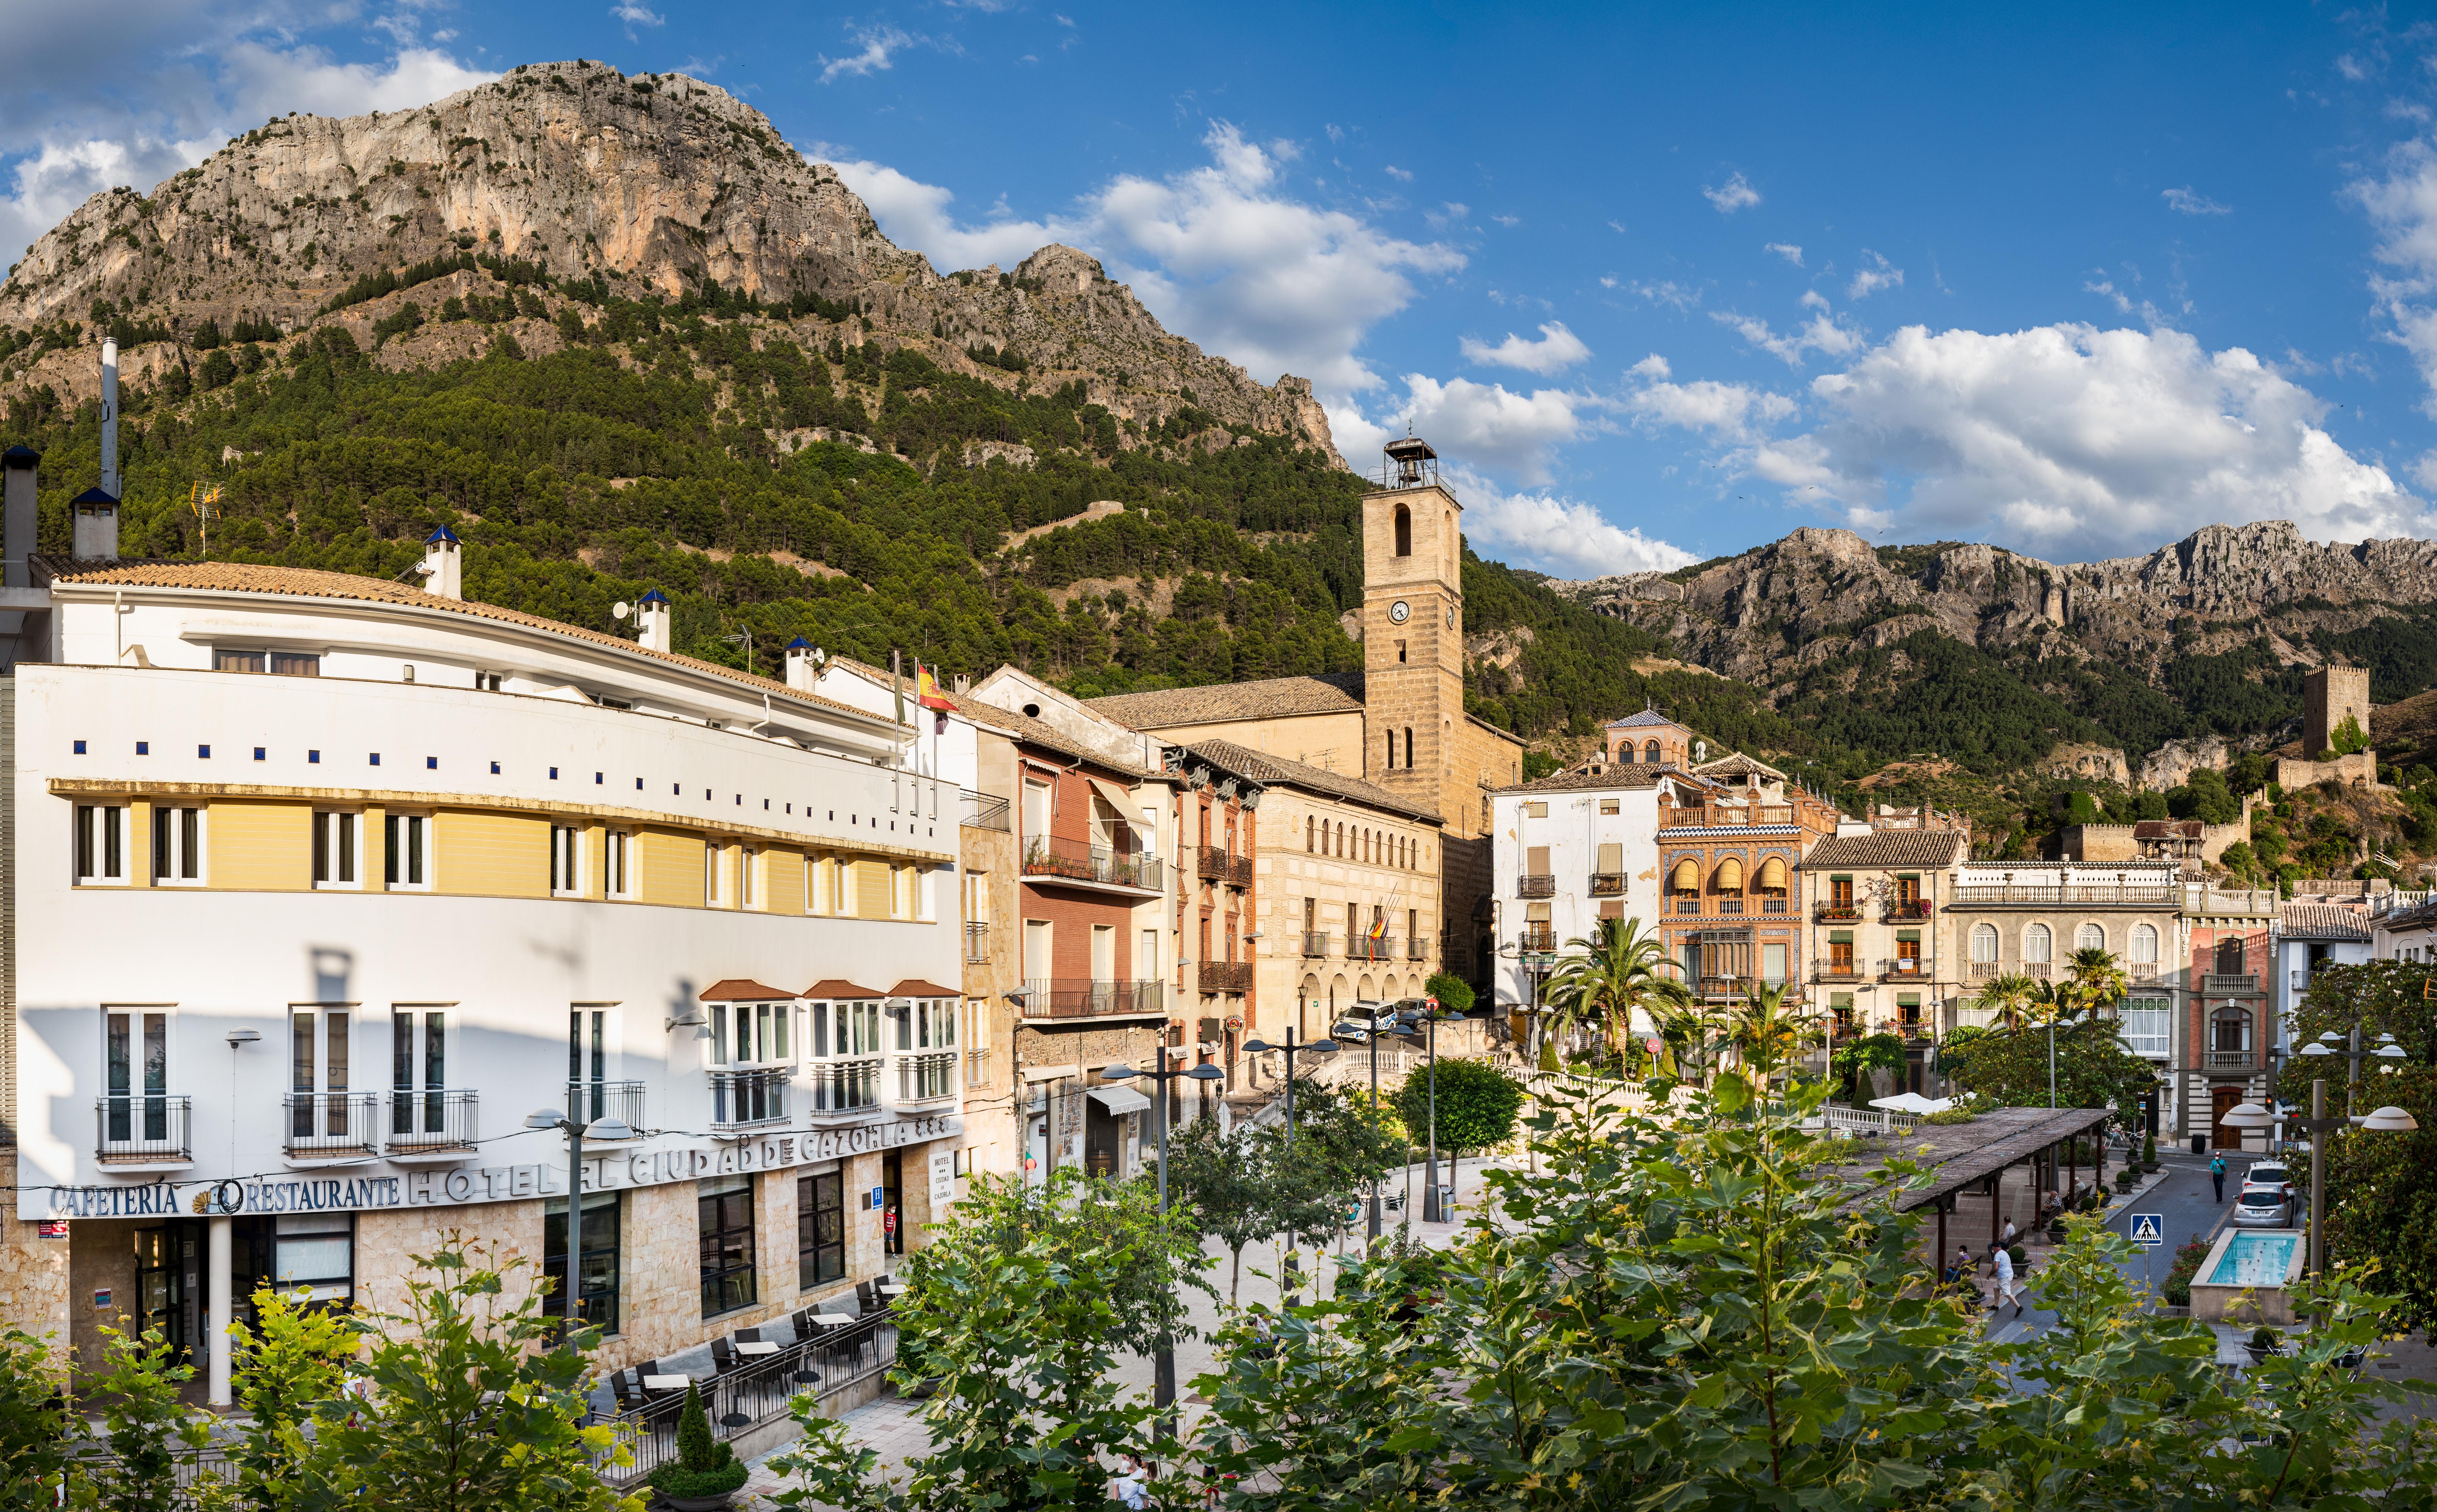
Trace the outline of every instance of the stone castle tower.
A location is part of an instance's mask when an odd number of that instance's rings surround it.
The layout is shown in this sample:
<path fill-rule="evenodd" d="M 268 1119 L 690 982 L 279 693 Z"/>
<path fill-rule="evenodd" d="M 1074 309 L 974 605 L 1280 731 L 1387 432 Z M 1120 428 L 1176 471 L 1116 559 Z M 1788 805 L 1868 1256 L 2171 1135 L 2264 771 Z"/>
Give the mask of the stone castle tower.
<path fill-rule="evenodd" d="M 2370 674 L 2367 668 L 2331 665 L 2306 674 L 2303 750 L 2306 760 L 2328 748 L 2333 734 L 2348 716 L 2355 720 L 2364 738 L 2371 734 Z"/>

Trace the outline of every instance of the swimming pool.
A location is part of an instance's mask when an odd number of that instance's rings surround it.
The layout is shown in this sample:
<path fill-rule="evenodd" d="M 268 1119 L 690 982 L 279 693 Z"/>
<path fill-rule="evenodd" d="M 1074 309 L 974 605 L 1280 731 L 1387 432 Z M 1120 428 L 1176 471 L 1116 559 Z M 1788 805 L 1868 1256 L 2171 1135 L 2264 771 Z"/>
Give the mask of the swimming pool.
<path fill-rule="evenodd" d="M 2285 1283 L 2299 1233 L 2256 1231 L 2235 1233 L 2203 1285 L 2249 1287 L 2282 1287 Z"/>

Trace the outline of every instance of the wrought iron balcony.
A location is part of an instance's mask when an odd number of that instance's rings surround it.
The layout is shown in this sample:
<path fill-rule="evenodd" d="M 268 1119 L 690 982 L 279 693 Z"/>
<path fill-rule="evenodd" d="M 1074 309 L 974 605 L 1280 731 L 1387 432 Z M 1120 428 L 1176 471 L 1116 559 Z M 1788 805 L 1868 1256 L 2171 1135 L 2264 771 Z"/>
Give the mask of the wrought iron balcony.
<path fill-rule="evenodd" d="M 1622 897 L 1627 891 L 1627 874 L 1621 872 L 1592 872 L 1588 880 L 1588 894 L 1593 897 Z"/>
<path fill-rule="evenodd" d="M 159 1165 L 191 1162 L 191 1098 L 182 1095 L 133 1093 L 102 1098 L 97 1103 L 96 1159 L 103 1165 Z"/>
<path fill-rule="evenodd" d="M 846 1116 L 860 1116 L 879 1108 L 882 1061 L 875 1056 L 845 1060 L 809 1062 L 800 1073 L 805 1083 L 803 1098 L 809 1116 L 815 1121 Z"/>
<path fill-rule="evenodd" d="M 1377 962 L 1397 958 L 1400 942 L 1396 936 L 1391 934 L 1373 939 L 1365 935 L 1349 935 L 1346 945 L 1346 959 Z"/>
<path fill-rule="evenodd" d="M 959 793 L 962 800 L 961 822 L 963 826 L 980 828 L 1006 833 L 1010 830 L 1008 799 L 962 788 Z"/>
<path fill-rule="evenodd" d="M 1207 961 L 1199 966 L 1199 985 L 1202 992 L 1228 992 L 1240 993 L 1250 990 L 1253 980 L 1253 964 L 1249 961 Z"/>
<path fill-rule="evenodd" d="M 1881 981 L 1914 980 L 1927 979 L 1934 975 L 1934 961 L 1920 958 L 1900 958 L 1892 959 L 1881 959 L 1878 964 L 1878 976 Z"/>
<path fill-rule="evenodd" d="M 1825 958 L 1815 958 L 1813 976 L 1816 982 L 1857 982 L 1863 979 L 1863 973 L 1859 962 L 1849 957 L 1832 957 Z"/>
<path fill-rule="evenodd" d="M 1529 952 L 1545 953 L 1553 952 L 1558 948 L 1553 925 L 1527 927 L 1518 932 L 1517 939 L 1518 949 Z"/>
<path fill-rule="evenodd" d="M 1556 889 L 1556 879 L 1552 874 L 1537 873 L 1525 873 L 1517 877 L 1517 896 L 1524 898 L 1547 898 L 1554 896 Z"/>
<path fill-rule="evenodd" d="M 1232 853 L 1223 847 L 1205 845 L 1199 847 L 1197 861 L 1198 871 L 1201 880 L 1249 888 L 1252 880 L 1252 865 L 1250 857 Z"/>
<path fill-rule="evenodd" d="M 1407 959 L 1419 962 L 1428 958 L 1428 941 L 1424 937 L 1416 936 L 1407 941 Z"/>
<path fill-rule="evenodd" d="M 1858 904 L 1850 901 L 1822 902 L 1814 905 L 1813 914 L 1815 923 L 1859 923 L 1861 918 L 1861 911 Z"/>
<path fill-rule="evenodd" d="M 570 1120 L 587 1124 L 612 1117 L 638 1131 L 644 1130 L 644 1083 L 640 1081 L 571 1081 L 566 1084 L 567 1104 Z"/>
<path fill-rule="evenodd" d="M 1163 890 L 1164 879 L 1158 854 L 1146 851 L 1118 851 L 1078 840 L 1036 836 L 1027 840 L 1022 866 L 1025 876 L 1037 882 L 1055 882 L 1151 894 Z"/>
<path fill-rule="evenodd" d="M 378 1123 L 376 1098 L 370 1094 L 294 1092 L 285 1098 L 287 1121 L 286 1152 L 290 1159 L 343 1158 L 375 1153 L 378 1145 Z"/>
<path fill-rule="evenodd" d="M 1324 958 L 1328 956 L 1331 937 L 1327 932 L 1303 931 L 1301 938 L 1301 955 L 1306 958 Z"/>
<path fill-rule="evenodd" d="M 987 963 L 990 934 L 990 924 L 984 922 L 967 921 L 964 925 L 964 944 L 963 962 L 967 964 Z"/>
<path fill-rule="evenodd" d="M 794 1071 L 789 1066 L 710 1072 L 710 1081 L 712 1099 L 711 1128 L 715 1130 L 736 1130 L 788 1121 L 787 1089 Z"/>
<path fill-rule="evenodd" d="M 952 1099 L 957 1095 L 956 1076 L 959 1054 L 952 1050 L 900 1052 L 895 1057 L 895 1099 L 900 1107 Z"/>
<path fill-rule="evenodd" d="M 1164 984 L 1157 980 L 1110 980 L 1087 978 L 1027 978 L 1024 985 L 1027 994 L 1021 1011 L 1026 1018 L 1063 1018 L 1160 1014 L 1165 1012 Z"/>
<path fill-rule="evenodd" d="M 389 1095 L 389 1117 L 386 1132 L 387 1146 L 393 1154 L 468 1150 L 479 1141 L 477 1093 L 463 1089 L 394 1089 Z"/>
<path fill-rule="evenodd" d="M 1899 900 L 1888 900 L 1884 905 L 1882 923 L 1918 922 L 1924 921 L 1931 917 L 1933 910 L 1932 900 L 1924 899 Z"/>

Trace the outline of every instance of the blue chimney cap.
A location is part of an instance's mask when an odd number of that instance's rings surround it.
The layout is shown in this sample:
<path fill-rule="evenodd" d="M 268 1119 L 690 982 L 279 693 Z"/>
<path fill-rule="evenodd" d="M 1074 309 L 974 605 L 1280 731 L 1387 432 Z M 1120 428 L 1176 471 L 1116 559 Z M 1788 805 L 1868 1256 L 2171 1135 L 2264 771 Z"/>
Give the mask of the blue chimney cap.
<path fill-rule="evenodd" d="M 454 544 L 462 544 L 461 539 L 444 524 L 427 537 L 426 545 L 444 542 Z"/>
<path fill-rule="evenodd" d="M 0 465 L 11 468 L 34 467 L 39 462 L 42 454 L 22 444 L 9 446 L 5 452 L 0 452 Z"/>
<path fill-rule="evenodd" d="M 643 595 L 640 603 L 646 605 L 657 603 L 665 604 L 670 602 L 664 594 L 657 589 L 653 589 Z"/>
<path fill-rule="evenodd" d="M 80 506 L 105 505 L 115 508 L 120 502 L 118 498 L 96 486 L 77 497 L 71 501 L 72 505 Z"/>
<path fill-rule="evenodd" d="M 812 649 L 811 642 L 799 636 L 789 642 L 785 649 L 790 651 Z"/>

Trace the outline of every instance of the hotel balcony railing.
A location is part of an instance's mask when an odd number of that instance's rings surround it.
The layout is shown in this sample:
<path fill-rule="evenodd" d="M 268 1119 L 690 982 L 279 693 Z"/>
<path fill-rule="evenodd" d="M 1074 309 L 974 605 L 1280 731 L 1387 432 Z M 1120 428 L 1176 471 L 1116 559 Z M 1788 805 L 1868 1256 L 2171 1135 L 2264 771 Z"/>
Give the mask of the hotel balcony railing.
<path fill-rule="evenodd" d="M 1246 992 L 1252 987 L 1253 964 L 1249 961 L 1211 961 L 1201 963 L 1199 968 L 1199 984 L 1201 992 Z"/>
<path fill-rule="evenodd" d="M 1913 980 L 1927 979 L 1934 976 L 1935 968 L 1934 960 L 1918 958 L 1899 958 L 1891 959 L 1883 959 L 1878 962 L 1878 978 L 1882 981 Z"/>
<path fill-rule="evenodd" d="M 1554 896 L 1556 888 L 1556 878 L 1552 874 L 1524 873 L 1517 877 L 1517 895 L 1524 898 L 1546 898 Z"/>
<path fill-rule="evenodd" d="M 1155 853 L 1145 851 L 1122 852 L 1078 840 L 1035 836 L 1027 841 L 1022 866 L 1024 875 L 1089 885 L 1157 891 L 1163 887 L 1160 860 Z"/>
<path fill-rule="evenodd" d="M 1882 919 L 1884 923 L 1915 922 L 1930 919 L 1933 911 L 1932 901 L 1927 899 L 1891 900 L 1885 904 Z"/>
<path fill-rule="evenodd" d="M 478 1142 L 478 1097 L 472 1090 L 420 1089 L 394 1089 L 389 1095 L 389 1116 L 386 1132 L 388 1148 L 393 1151 L 407 1151 L 469 1148 Z"/>
<path fill-rule="evenodd" d="M 1424 937 L 1416 936 L 1407 941 L 1407 959 L 1420 961 L 1428 958 L 1428 941 Z"/>
<path fill-rule="evenodd" d="M 898 1053 L 895 1057 L 895 1099 L 900 1106 L 945 1099 L 956 1096 L 958 1053 L 951 1049 Z"/>
<path fill-rule="evenodd" d="M 2212 1070 L 2256 1069 L 2259 1064 L 2256 1053 L 2249 1050 L 2210 1050 L 2203 1053 L 2203 1068 Z"/>
<path fill-rule="evenodd" d="M 1781 893 L 1762 893 L 1760 898 L 1762 913 L 1771 915 L 1785 915 L 1790 912 L 1789 899 Z"/>
<path fill-rule="evenodd" d="M 96 1159 L 102 1164 L 151 1164 L 190 1160 L 191 1098 L 181 1095 L 133 1093 L 102 1098 L 97 1103 Z"/>
<path fill-rule="evenodd" d="M 2076 904 L 2176 906 L 2182 902 L 2180 890 L 2174 887 L 2061 886 L 2039 887 L 2009 885 L 1965 885 L 1955 888 L 1948 906 L 1970 905 L 2024 905 L 2052 906 Z"/>
<path fill-rule="evenodd" d="M 1529 952 L 1551 953 L 1558 949 L 1554 929 L 1551 927 L 1527 928 L 1520 931 L 1517 936 L 1517 945 L 1520 950 Z"/>
<path fill-rule="evenodd" d="M 1814 965 L 1814 980 L 1820 982 L 1857 982 L 1864 979 L 1860 962 L 1849 958 L 1815 958 Z"/>
<path fill-rule="evenodd" d="M 1009 831 L 1009 802 L 1008 799 L 968 789 L 960 789 L 962 804 L 960 821 L 963 826 L 993 830 L 1005 833 Z"/>
<path fill-rule="evenodd" d="M 1365 935 L 1349 935 L 1346 943 L 1346 959 L 1377 962 L 1397 958 L 1400 942 L 1397 936 L 1384 935 L 1375 940 Z"/>
<path fill-rule="evenodd" d="M 1701 899 L 1698 894 L 1681 893 L 1674 895 L 1670 911 L 1678 916 L 1696 916 L 1702 912 Z"/>
<path fill-rule="evenodd" d="M 882 1061 L 877 1056 L 846 1060 L 807 1062 L 800 1073 L 805 1083 L 803 1097 L 809 1115 L 815 1119 L 871 1112 L 879 1106 Z"/>
<path fill-rule="evenodd" d="M 1301 955 L 1307 958 L 1325 958 L 1328 955 L 1331 937 L 1327 932 L 1303 931 L 1301 938 Z"/>
<path fill-rule="evenodd" d="M 2258 992 L 2258 976 L 2251 974 L 2212 974 L 2203 975 L 2203 993 L 2253 993 Z"/>
<path fill-rule="evenodd" d="M 1110 980 L 1084 978 L 1027 978 L 1024 984 L 1027 994 L 1022 1011 L 1024 1018 L 1068 1018 L 1128 1014 L 1153 1014 L 1165 1011 L 1164 984 L 1157 980 Z"/>
<path fill-rule="evenodd" d="M 1614 897 L 1625 895 L 1627 887 L 1627 874 L 1621 872 L 1594 872 L 1589 875 L 1588 893 L 1594 897 Z"/>
<path fill-rule="evenodd" d="M 644 1130 L 644 1083 L 640 1081 L 572 1081 L 567 1083 L 566 1100 L 570 1119 L 587 1124 L 613 1117 L 639 1131 Z"/>
<path fill-rule="evenodd" d="M 342 1157 L 374 1152 L 378 1145 L 377 1099 L 370 1094 L 292 1092 L 285 1098 L 287 1119 L 286 1152 L 292 1157 Z"/>
<path fill-rule="evenodd" d="M 1795 822 L 1793 806 L 1762 804 L 1758 805 L 1704 805 L 1662 809 L 1658 825 L 1662 829 L 1699 828 L 1703 829 L 1790 825 Z"/>
<path fill-rule="evenodd" d="M 712 1099 L 711 1129 L 733 1130 L 786 1121 L 789 1116 L 786 1105 L 787 1085 L 794 1072 L 789 1066 L 711 1072 L 710 1078 Z"/>
<path fill-rule="evenodd" d="M 1862 917 L 1859 904 L 1848 902 L 1827 902 L 1815 905 L 1813 911 L 1814 921 L 1821 923 L 1858 923 Z"/>
<path fill-rule="evenodd" d="M 969 921 L 964 923 L 964 944 L 963 962 L 967 964 L 985 963 L 988 959 L 990 926 L 988 923 Z"/>
<path fill-rule="evenodd" d="M 1198 848 L 1197 866 L 1201 879 L 1207 882 L 1221 882 L 1239 887 L 1250 887 L 1252 880 L 1252 865 L 1250 857 L 1232 853 L 1224 848 L 1205 845 Z"/>

